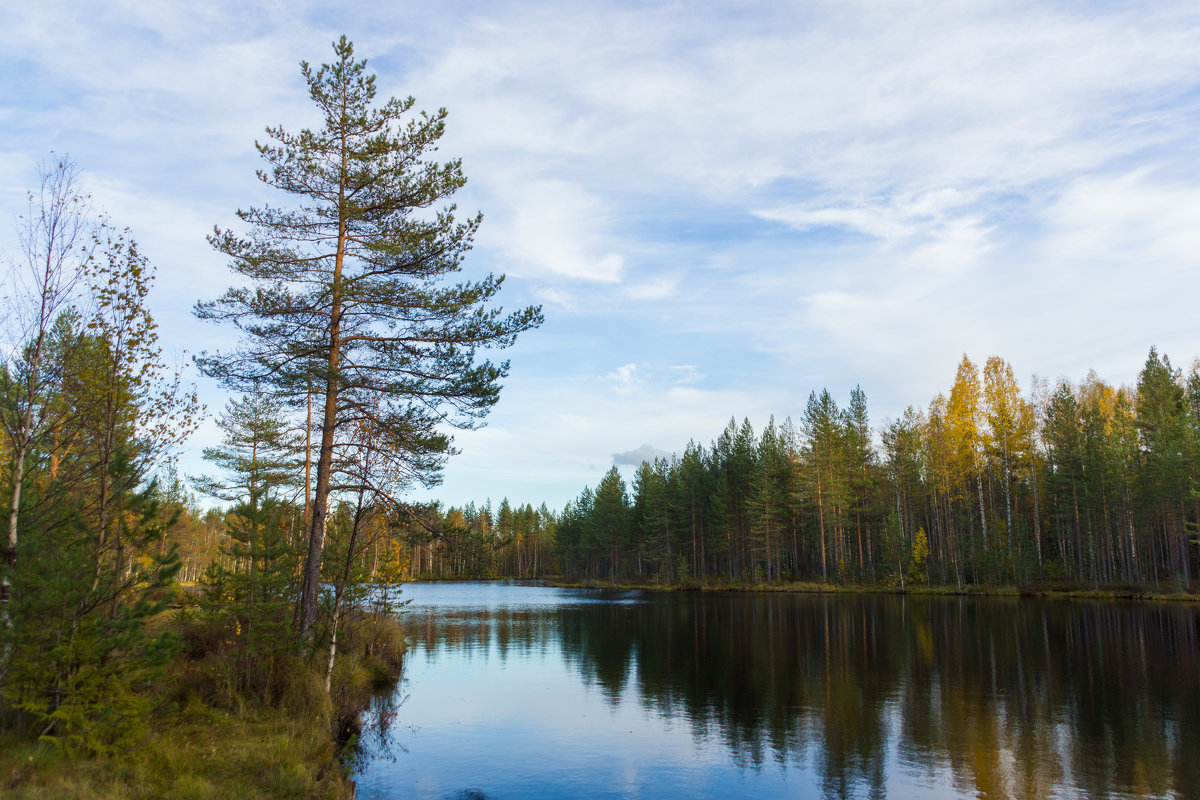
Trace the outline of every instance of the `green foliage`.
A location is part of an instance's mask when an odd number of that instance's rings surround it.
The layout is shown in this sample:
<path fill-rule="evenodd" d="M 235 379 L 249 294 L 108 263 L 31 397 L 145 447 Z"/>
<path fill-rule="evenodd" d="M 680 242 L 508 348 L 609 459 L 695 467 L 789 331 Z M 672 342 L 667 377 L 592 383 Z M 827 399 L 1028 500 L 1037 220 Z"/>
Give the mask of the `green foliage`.
<path fill-rule="evenodd" d="M 268 705 L 278 702 L 286 691 L 286 679 L 282 674 L 299 650 L 292 626 L 301 551 L 294 540 L 287 537 L 287 531 L 299 525 L 294 509 L 272 502 L 254 512 L 250 520 L 235 509 L 228 515 L 257 528 L 259 532 L 241 541 L 245 529 L 230 528 L 231 544 L 226 551 L 226 563 L 212 562 L 202 580 L 201 614 L 223 643 L 221 666 L 226 671 L 230 697 L 262 698 Z"/>
<path fill-rule="evenodd" d="M 363 689 L 396 677 L 403 640 L 380 621 L 391 605 L 378 603 L 373 623 L 363 621 L 367 580 L 398 578 L 404 567 L 395 544 L 401 511 L 394 498 L 413 481 L 432 483 L 451 448 L 442 424 L 472 427 L 495 402 L 507 367 L 477 357 L 483 349 L 505 347 L 542 320 L 536 307 L 505 316 L 491 305 L 503 278 L 447 282 L 470 247 L 479 218 L 457 223 L 447 200 L 464 181 L 459 164 L 426 161 L 442 132 L 445 112 L 413 118 L 411 100 L 373 106 L 374 84 L 344 39 L 336 46 L 337 64 L 303 72 L 326 116 L 324 133 L 269 131 L 276 143 L 259 148 L 273 169 L 263 180 L 301 197 L 302 212 L 270 209 L 243 213 L 250 239 L 219 231 L 212 241 L 255 286 L 201 307 L 201 315 L 244 323 L 245 349 L 200 361 L 210 372 L 253 393 L 230 403 L 219 423 L 226 440 L 204 454 L 223 474 L 198 480 L 198 488 L 230 505 L 202 516 L 173 471 L 171 452 L 199 425 L 203 409 L 164 362 L 148 301 L 155 271 L 129 233 L 87 221 L 84 200 L 72 194 L 69 161 L 43 189 L 42 216 L 32 216 L 25 241 L 33 292 L 2 313 L 22 320 L 14 351 L 0 359 L 0 455 L 8 467 L 0 478 L 10 519 L 0 570 L 0 725 L 20 739 L 52 742 L 69 756 L 113 756 L 128 766 L 175 701 L 238 713 L 280 706 L 318 726 L 355 715 Z M 303 475 L 287 406 L 316 392 L 324 398 L 316 499 L 311 510 L 294 502 Z M 333 585 L 322 626 L 305 625 L 308 640 L 294 636 L 297 597 L 313 599 L 324 580 Z M 306 794 L 315 784 L 306 767 L 298 762 L 265 776 L 269 794 Z M 174 540 L 184 543 L 189 579 L 204 574 L 200 593 L 175 584 L 182 563 Z M 212 795 L 212 783 L 181 781 L 183 794 Z M 325 685 L 319 649 L 327 640 L 329 657 Z M 326 524 L 330 531 L 330 560 L 321 560 Z M 352 659 L 334 659 L 340 623 L 341 646 Z M 516 538 L 530 527 L 519 519 L 510 525 Z M 328 675 L 338 675 L 333 709 Z M 165 472 L 165 490 L 152 478 Z"/>
<path fill-rule="evenodd" d="M 691 441 L 680 456 L 643 463 L 634 471 L 632 503 L 625 497 L 622 475 L 614 468 L 567 505 L 556 522 L 555 572 L 564 577 L 651 585 L 690 580 L 745 585 L 827 581 L 945 586 L 1004 585 L 1030 590 L 1049 582 L 1094 590 L 1104 586 L 1157 588 L 1163 581 L 1182 591 L 1200 570 L 1200 365 L 1185 377 L 1153 350 L 1135 390 L 1110 386 L 1091 373 L 1077 386 L 1067 382 L 1022 397 L 1010 364 L 997 357 L 988 358 L 982 379 L 969 358 L 960 363 L 950 398 L 939 394 L 924 411 L 912 407 L 880 431 L 881 449 L 874 445 L 864 392 L 856 387 L 844 409 L 825 391 L 811 393 L 798 425 L 769 421 L 757 437 L 747 421 L 732 420 L 708 448 Z M 491 540 L 493 564 L 510 564 L 513 541 L 506 535 Z M 458 560 L 457 539 L 431 545 L 442 562 Z"/>
<path fill-rule="evenodd" d="M 280 701 L 286 685 L 282 675 L 299 651 L 292 631 L 293 603 L 299 587 L 300 534 L 303 523 L 295 507 L 279 496 L 293 481 L 297 471 L 293 443 L 285 429 L 281 405 L 259 394 L 229 401 L 217 424 L 224 434 L 221 444 L 205 449 L 205 459 L 224 469 L 224 478 L 202 477 L 195 482 L 205 492 L 234 503 L 224 515 L 226 544 L 221 552 L 224 558 L 211 562 L 201 582 L 204 589 L 200 605 L 207 629 L 217 634 L 214 649 L 222 654 L 216 665 L 224 672 L 219 682 L 228 703 L 231 698 L 261 698 L 269 704 Z"/>
<path fill-rule="evenodd" d="M 180 565 L 173 549 L 159 549 L 165 530 L 158 517 L 157 485 L 151 484 L 147 489 L 124 499 L 119 528 L 126 547 L 139 555 L 128 562 L 109 559 L 95 560 L 95 539 L 78 507 L 64 510 L 51 525 L 26 532 L 18 556 L 21 568 L 14 583 L 12 662 L 3 687 L 3 698 L 15 710 L 18 727 L 55 742 L 72 752 L 97 753 L 127 750 L 144 734 L 147 715 L 155 700 L 151 689 L 160 681 L 176 640 L 170 635 L 147 631 L 144 622 L 165 607 L 165 589 Z"/>
<path fill-rule="evenodd" d="M 145 622 L 163 609 L 180 563 L 169 537 L 178 515 L 162 507 L 160 487 L 150 478 L 174 446 L 188 436 L 201 419 L 196 398 L 162 362 L 154 321 L 145 305 L 154 272 L 127 231 L 118 234 L 103 224 L 95 226 L 91 246 L 77 242 L 81 256 L 72 279 L 88 292 L 87 314 L 75 309 L 62 281 L 54 288 L 48 273 L 42 274 L 41 289 L 52 292 L 21 358 L 3 363 L 0 398 L 6 423 L 21 418 L 26 438 L 14 437 L 14 467 L 6 473 L 10 521 L 3 590 L 5 624 L 0 632 L 0 719 L 27 736 L 41 737 L 74 754 L 128 751 L 145 730 L 147 713 L 156 700 L 151 688 L 159 681 L 175 642 L 171 636 L 150 630 Z M 53 244 L 46 238 L 44 258 L 54 263 Z M 58 308 L 51 325 L 46 309 Z"/>
<path fill-rule="evenodd" d="M 344 36 L 334 44 L 334 60 L 316 69 L 300 64 L 322 127 L 293 134 L 280 127 L 267 129 L 268 143 L 256 145 L 268 168 L 258 173 L 263 182 L 291 197 L 296 203 L 238 211 L 247 235 L 217 229 L 209 240 L 249 284 L 231 288 L 217 300 L 196 304 L 198 317 L 237 325 L 244 337 L 235 351 L 203 355 L 197 361 L 202 370 L 238 391 L 265 391 L 298 405 L 317 393 L 321 417 L 315 488 L 301 596 L 300 630 L 308 634 L 314 622 L 330 502 L 342 478 L 337 461 L 368 442 L 381 464 L 372 471 L 388 479 L 372 488 L 391 497 L 414 481 L 432 486 L 452 448 L 445 427 L 474 428 L 496 402 L 509 365 L 478 358 L 482 349 L 510 347 L 518 334 L 541 324 L 541 309 L 532 306 L 507 315 L 492 305 L 504 277 L 451 282 L 471 246 L 482 217 L 457 220 L 450 199 L 466 181 L 458 159 L 442 163 L 429 159 L 445 130 L 446 111 L 415 113 L 413 98 L 376 101 L 376 81 Z"/>

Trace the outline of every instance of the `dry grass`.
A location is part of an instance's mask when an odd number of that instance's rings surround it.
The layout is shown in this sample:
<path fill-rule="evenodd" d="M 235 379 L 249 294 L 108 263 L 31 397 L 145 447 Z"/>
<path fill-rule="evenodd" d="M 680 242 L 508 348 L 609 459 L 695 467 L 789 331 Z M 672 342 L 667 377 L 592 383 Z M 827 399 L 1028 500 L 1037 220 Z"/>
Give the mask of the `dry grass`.
<path fill-rule="evenodd" d="M 183 710 L 155 718 L 151 736 L 135 751 L 119 759 L 71 759 L 50 746 L 6 741 L 0 749 L 0 794 L 12 799 L 59 798 L 128 800 L 156 798 L 205 799 L 248 797 L 343 799 L 354 795 L 337 766 L 335 746 L 321 722 L 303 720 L 283 711 L 261 711 L 248 719 L 197 704 Z"/>
<path fill-rule="evenodd" d="M 374 692 L 391 688 L 397 680 L 404 648 L 402 628 L 394 618 L 361 614 L 347 620 L 330 696 L 325 694 L 323 660 L 318 657 L 311 664 L 296 656 L 272 664 L 266 677 L 278 697 L 253 699 L 240 692 L 231 678 L 230 653 L 216 646 L 222 633 L 177 616 L 154 624 L 178 627 L 184 645 L 161 692 L 160 709 L 150 721 L 150 733 L 132 750 L 118 757 L 84 758 L 67 754 L 50 744 L 0 737 L 0 797 L 8 799 L 148 800 L 154 798 L 198 800 L 257 797 L 344 800 L 354 796 L 342 766 L 341 746 L 357 729 L 358 716 Z"/>

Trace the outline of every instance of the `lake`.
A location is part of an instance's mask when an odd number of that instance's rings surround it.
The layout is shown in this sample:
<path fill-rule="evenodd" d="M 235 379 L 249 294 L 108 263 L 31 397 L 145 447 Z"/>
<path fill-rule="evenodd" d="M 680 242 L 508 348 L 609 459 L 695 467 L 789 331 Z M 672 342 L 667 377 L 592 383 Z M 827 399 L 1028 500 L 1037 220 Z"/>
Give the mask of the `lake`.
<path fill-rule="evenodd" d="M 442 583 L 405 586 L 410 647 L 397 693 L 377 699 L 366 718 L 356 778 L 360 800 L 399 798 L 577 798 L 742 797 L 765 798 L 1019 798 L 1200 797 L 1200 609 L 1190 605 L 1029 599 L 578 590 L 509 583 Z"/>

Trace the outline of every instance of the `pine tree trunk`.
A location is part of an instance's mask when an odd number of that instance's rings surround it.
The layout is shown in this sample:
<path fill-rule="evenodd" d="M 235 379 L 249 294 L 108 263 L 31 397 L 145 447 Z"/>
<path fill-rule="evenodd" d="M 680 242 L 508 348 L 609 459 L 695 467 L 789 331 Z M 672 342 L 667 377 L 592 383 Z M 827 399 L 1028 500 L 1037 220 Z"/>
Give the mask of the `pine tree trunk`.
<path fill-rule="evenodd" d="M 338 238 L 333 279 L 331 285 L 329 346 L 321 441 L 318 462 L 316 491 L 313 501 L 312 518 L 302 584 L 298 631 L 309 640 L 317 617 L 317 603 L 320 592 L 320 575 L 326 531 L 329 497 L 331 489 L 332 457 L 339 388 L 341 345 L 340 328 L 342 309 L 342 272 L 346 246 L 347 224 L 343 209 L 346 189 L 345 184 L 348 167 L 348 159 L 345 140 L 343 136 L 339 212 L 344 214 L 339 221 Z"/>
<path fill-rule="evenodd" d="M 819 518 L 820 538 L 820 545 L 822 568 L 822 580 L 828 582 L 827 569 L 826 540 L 826 533 L 824 515 L 823 497 L 821 487 L 820 477 L 818 471 L 817 480 L 818 514 Z"/>

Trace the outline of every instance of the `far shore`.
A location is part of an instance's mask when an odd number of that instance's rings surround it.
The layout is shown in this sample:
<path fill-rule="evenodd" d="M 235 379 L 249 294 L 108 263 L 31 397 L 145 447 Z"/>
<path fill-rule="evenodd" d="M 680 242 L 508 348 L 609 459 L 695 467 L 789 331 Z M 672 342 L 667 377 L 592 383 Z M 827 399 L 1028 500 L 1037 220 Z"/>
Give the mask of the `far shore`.
<path fill-rule="evenodd" d="M 1008 597 L 1017 598 L 1058 599 L 1127 600 L 1154 602 L 1200 602 L 1200 593 L 1125 586 L 1104 588 L 1081 587 L 1058 584 L 1040 584 L 1028 587 L 971 584 L 960 587 L 908 584 L 903 587 L 877 583 L 865 584 L 839 584 L 824 582 L 797 582 L 759 583 L 728 581 L 685 581 L 669 582 L 573 579 L 552 576 L 539 578 L 489 577 L 476 576 L 459 578 L 435 577 L 420 577 L 409 579 L 407 583 L 512 582 L 541 585 L 559 588 L 580 588 L 610 590 L 633 590 L 667 592 L 739 592 L 829 594 L 872 594 L 934 596 Z"/>

